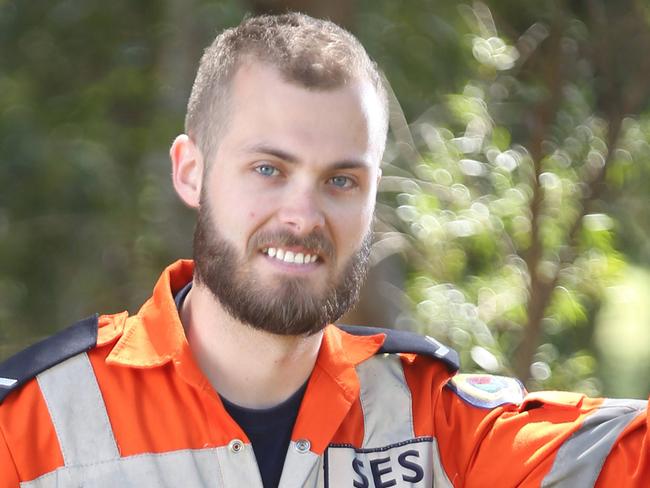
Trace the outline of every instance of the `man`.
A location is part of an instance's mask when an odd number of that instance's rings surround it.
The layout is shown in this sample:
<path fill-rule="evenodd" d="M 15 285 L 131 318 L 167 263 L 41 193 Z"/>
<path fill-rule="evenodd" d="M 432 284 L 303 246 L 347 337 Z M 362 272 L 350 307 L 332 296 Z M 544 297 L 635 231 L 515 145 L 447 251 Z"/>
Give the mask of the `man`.
<path fill-rule="evenodd" d="M 387 99 L 376 68 L 356 39 L 332 23 L 293 13 L 281 16 L 251 18 L 220 35 L 204 54 L 189 101 L 185 135 L 176 138 L 171 149 L 174 188 L 185 204 L 198 210 L 193 262 L 179 261 L 164 271 L 150 299 L 134 317 L 124 313 L 89 318 L 7 361 L 0 369 L 0 487 L 159 487 L 217 487 L 566 486 L 647 486 L 650 479 L 646 402 L 589 399 L 573 393 L 525 394 L 516 380 L 482 375 L 456 375 L 456 354 L 432 339 L 401 332 L 328 326 L 354 304 L 367 266 L 371 225 L 387 125 Z"/>

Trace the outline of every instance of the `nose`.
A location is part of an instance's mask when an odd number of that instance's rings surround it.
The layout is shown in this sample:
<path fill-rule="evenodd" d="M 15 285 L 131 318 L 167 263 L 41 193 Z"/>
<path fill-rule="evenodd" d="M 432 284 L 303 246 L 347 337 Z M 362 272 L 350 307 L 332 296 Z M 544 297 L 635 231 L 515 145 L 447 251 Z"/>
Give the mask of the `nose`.
<path fill-rule="evenodd" d="M 308 235 L 313 231 L 324 226 L 325 222 L 325 216 L 316 191 L 312 189 L 301 189 L 287 192 L 278 212 L 278 216 L 281 224 L 291 229 L 292 232 L 297 235 Z"/>

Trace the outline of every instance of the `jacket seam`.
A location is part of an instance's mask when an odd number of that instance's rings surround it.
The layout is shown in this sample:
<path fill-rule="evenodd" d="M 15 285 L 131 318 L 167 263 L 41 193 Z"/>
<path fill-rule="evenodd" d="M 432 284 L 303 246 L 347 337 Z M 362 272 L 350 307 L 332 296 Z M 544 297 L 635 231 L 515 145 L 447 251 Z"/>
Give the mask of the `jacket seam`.
<path fill-rule="evenodd" d="M 9 444 L 6 439 L 6 436 L 3 429 L 1 423 L 0 426 L 0 437 L 6 448 L 6 450 L 9 455 L 14 471 L 16 479 L 20 481 L 20 478 L 15 460 L 11 451 L 9 447 Z"/>
<path fill-rule="evenodd" d="M 415 437 L 411 439 L 390 444 L 391 445 L 384 446 L 377 448 L 360 448 L 348 443 L 337 443 L 329 444 L 326 448 L 347 448 L 354 449 L 358 453 L 362 453 L 381 452 L 389 450 L 395 448 L 416 443 L 425 442 L 433 442 L 434 438 L 433 436 L 423 436 L 419 437 Z"/>

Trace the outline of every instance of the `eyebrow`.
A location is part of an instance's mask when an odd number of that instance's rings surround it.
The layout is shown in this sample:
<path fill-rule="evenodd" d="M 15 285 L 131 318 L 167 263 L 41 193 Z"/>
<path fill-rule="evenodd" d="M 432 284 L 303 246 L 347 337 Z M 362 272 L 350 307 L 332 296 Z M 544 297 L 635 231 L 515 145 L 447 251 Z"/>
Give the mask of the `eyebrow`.
<path fill-rule="evenodd" d="M 246 152 L 267 154 L 292 164 L 299 164 L 299 157 L 284 150 L 264 143 L 259 143 L 244 147 Z M 330 165 L 330 168 L 338 170 L 345 169 L 355 169 L 359 168 L 363 169 L 367 169 L 371 167 L 371 163 L 367 161 L 363 160 L 345 159 Z"/>

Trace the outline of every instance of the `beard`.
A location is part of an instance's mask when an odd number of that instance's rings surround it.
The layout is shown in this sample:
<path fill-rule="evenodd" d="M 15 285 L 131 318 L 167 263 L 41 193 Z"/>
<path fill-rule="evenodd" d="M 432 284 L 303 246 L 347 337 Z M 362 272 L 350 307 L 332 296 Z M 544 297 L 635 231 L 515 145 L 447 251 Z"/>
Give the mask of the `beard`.
<path fill-rule="evenodd" d="M 204 200 L 200 208 L 194 236 L 193 249 L 195 264 L 195 280 L 207 288 L 233 318 L 258 330 L 280 335 L 309 335 L 319 332 L 328 324 L 338 319 L 358 302 L 361 287 L 367 274 L 372 234 L 370 230 L 364 237 L 360 246 L 339 273 L 332 271 L 323 290 L 319 292 L 313 290 L 307 278 L 298 276 L 269 278 L 276 283 L 263 283 L 246 258 L 253 258 L 259 251 L 261 246 L 271 244 L 275 247 L 301 246 L 326 258 L 324 265 L 334 266 L 335 260 L 334 246 L 321 231 L 315 231 L 304 237 L 298 237 L 287 231 L 259 233 L 253 235 L 244 256 L 239 256 L 236 248 L 219 233 L 212 219 L 210 209 Z"/>

